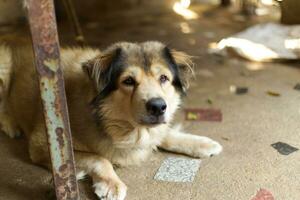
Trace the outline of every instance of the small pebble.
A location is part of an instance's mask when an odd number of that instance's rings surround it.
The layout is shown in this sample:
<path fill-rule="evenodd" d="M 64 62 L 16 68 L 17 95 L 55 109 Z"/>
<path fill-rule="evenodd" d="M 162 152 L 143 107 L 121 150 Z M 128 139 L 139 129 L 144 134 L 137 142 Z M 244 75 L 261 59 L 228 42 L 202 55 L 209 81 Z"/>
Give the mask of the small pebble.
<path fill-rule="evenodd" d="M 229 141 L 229 138 L 225 137 L 222 137 L 220 138 L 226 141 Z"/>
<path fill-rule="evenodd" d="M 300 92 L 300 83 L 297 83 L 294 87 L 295 90 L 299 90 Z"/>
<path fill-rule="evenodd" d="M 240 87 L 232 85 L 231 87 L 230 85 L 230 91 L 233 93 L 240 95 L 240 94 L 244 94 L 248 93 L 248 88 L 246 87 Z"/>

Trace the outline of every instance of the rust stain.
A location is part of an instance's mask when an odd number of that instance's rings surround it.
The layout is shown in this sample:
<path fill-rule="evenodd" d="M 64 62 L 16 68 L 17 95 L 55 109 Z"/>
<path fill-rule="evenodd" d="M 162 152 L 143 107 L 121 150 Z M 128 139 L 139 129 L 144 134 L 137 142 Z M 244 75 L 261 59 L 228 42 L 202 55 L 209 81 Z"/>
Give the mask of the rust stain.
<path fill-rule="evenodd" d="M 60 127 L 57 127 L 55 131 L 57 136 L 57 140 L 59 144 L 60 148 L 63 148 L 65 144 L 64 141 L 63 132 L 64 134 L 64 129 Z"/>
<path fill-rule="evenodd" d="M 63 198 L 69 199 L 73 199 L 74 198 L 74 194 L 72 192 L 76 191 L 76 189 L 77 188 L 73 187 L 76 182 L 76 178 L 68 179 L 71 170 L 72 162 L 68 161 L 67 164 L 62 165 L 59 169 L 59 174 L 57 174 L 55 175 L 57 179 L 59 196 L 60 196 Z M 68 191 L 70 192 L 65 192 Z"/>
<path fill-rule="evenodd" d="M 52 71 L 55 72 L 57 71 L 59 67 L 59 63 L 58 60 L 54 59 L 48 59 L 50 60 L 45 60 L 44 63 L 44 65 Z"/>

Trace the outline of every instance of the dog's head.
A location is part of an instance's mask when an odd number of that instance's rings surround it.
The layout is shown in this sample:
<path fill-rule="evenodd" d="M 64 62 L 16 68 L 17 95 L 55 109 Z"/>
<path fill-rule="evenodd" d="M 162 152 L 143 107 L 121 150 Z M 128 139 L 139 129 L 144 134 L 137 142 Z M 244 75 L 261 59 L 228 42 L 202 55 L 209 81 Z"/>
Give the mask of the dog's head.
<path fill-rule="evenodd" d="M 122 42 L 113 45 L 96 57 L 83 64 L 84 69 L 94 83 L 98 93 L 92 102 L 98 118 L 104 120 L 115 120 L 126 121 L 135 126 L 153 126 L 169 122 L 180 103 L 180 97 L 185 93 L 192 72 L 190 55 L 171 49 L 159 42 L 130 43 Z"/>

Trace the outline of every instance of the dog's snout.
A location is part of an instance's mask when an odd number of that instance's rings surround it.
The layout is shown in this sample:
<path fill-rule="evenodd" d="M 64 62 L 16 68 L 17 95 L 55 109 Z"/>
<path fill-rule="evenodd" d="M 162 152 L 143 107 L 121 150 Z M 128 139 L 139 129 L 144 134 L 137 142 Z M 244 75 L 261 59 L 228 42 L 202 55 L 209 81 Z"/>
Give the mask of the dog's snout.
<path fill-rule="evenodd" d="M 161 98 L 153 98 L 149 100 L 146 104 L 146 108 L 149 113 L 156 116 L 159 116 L 164 114 L 166 110 L 167 106 L 165 101 Z"/>

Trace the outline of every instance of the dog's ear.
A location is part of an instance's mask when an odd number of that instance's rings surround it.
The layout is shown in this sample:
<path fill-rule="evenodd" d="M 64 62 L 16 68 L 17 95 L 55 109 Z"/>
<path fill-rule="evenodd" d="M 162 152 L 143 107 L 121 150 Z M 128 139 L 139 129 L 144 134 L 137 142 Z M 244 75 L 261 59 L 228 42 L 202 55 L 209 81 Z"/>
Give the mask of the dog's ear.
<path fill-rule="evenodd" d="M 189 86 L 191 78 L 194 76 L 194 72 L 193 68 L 194 64 L 192 60 L 192 56 L 189 55 L 183 52 L 172 49 L 171 52 L 172 57 L 173 55 L 174 60 L 178 67 L 179 72 L 179 76 L 182 83 L 185 88 L 187 89 Z"/>
<path fill-rule="evenodd" d="M 190 81 L 193 76 L 194 76 L 194 72 L 193 68 L 194 64 L 192 60 L 192 56 L 189 55 L 183 52 L 172 49 L 170 49 L 166 47 L 164 51 L 165 51 L 165 56 L 173 71 L 175 77 L 173 82 L 176 87 L 180 89 L 184 94 L 189 87 Z"/>
<path fill-rule="evenodd" d="M 119 48 L 115 49 L 111 49 L 104 52 L 92 59 L 87 61 L 82 64 L 83 71 L 85 71 L 89 78 L 94 82 L 96 87 L 98 91 L 100 91 L 107 85 L 110 80 L 111 82 L 111 74 L 112 68 L 114 68 L 119 61 L 121 54 L 121 50 L 122 49 Z"/>

